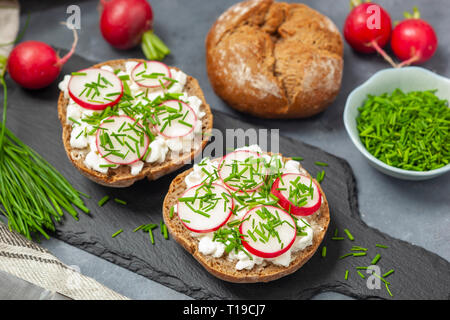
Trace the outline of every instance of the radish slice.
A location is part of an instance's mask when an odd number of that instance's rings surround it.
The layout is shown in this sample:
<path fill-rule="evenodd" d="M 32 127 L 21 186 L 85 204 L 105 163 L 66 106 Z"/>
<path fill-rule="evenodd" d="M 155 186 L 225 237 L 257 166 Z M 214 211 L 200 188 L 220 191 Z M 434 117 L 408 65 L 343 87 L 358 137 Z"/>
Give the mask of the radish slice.
<path fill-rule="evenodd" d="M 218 229 L 226 223 L 232 214 L 232 211 L 234 207 L 234 201 L 226 188 L 218 184 L 212 183 L 211 185 L 205 184 L 196 185 L 188 189 L 178 201 L 177 207 L 178 209 L 178 217 L 186 228 L 197 233 L 203 233 L 212 232 Z"/>
<path fill-rule="evenodd" d="M 144 156 L 149 146 L 150 140 L 143 128 L 136 120 L 127 116 L 112 116 L 103 121 L 97 132 L 96 141 L 97 148 L 101 156 L 113 164 L 121 164 L 125 165 L 135 163 Z"/>
<path fill-rule="evenodd" d="M 156 61 L 145 61 L 147 62 L 142 62 L 136 65 L 136 67 L 132 70 L 131 75 L 132 78 L 135 83 L 142 87 L 149 88 L 158 88 L 162 87 L 161 82 L 165 88 L 172 82 L 166 78 L 171 78 L 171 73 L 169 67 L 163 63 Z"/>
<path fill-rule="evenodd" d="M 191 133 L 195 128 L 197 121 L 197 117 L 195 111 L 187 104 L 179 100 L 168 100 L 157 107 L 158 111 L 154 118 L 157 123 L 155 127 L 159 134 L 167 138 L 174 138 L 183 137 Z"/>
<path fill-rule="evenodd" d="M 69 95 L 76 103 L 84 108 L 94 110 L 103 110 L 110 106 L 117 104 L 123 95 L 123 85 L 121 80 L 113 73 L 109 71 L 97 68 L 91 68 L 82 70 L 72 75 L 69 81 L 68 86 Z"/>
<path fill-rule="evenodd" d="M 310 177 L 300 174 L 288 173 L 282 175 L 281 178 L 277 178 L 273 184 L 271 192 L 279 199 L 278 204 L 291 214 L 302 216 L 308 216 L 320 209 L 322 196 L 318 185 Z"/>
<path fill-rule="evenodd" d="M 247 212 L 242 219 L 240 227 L 240 232 L 242 235 L 242 244 L 250 253 L 263 258 L 274 258 L 279 256 L 288 251 L 295 241 L 297 232 L 296 228 L 296 224 L 293 218 L 286 212 L 282 209 L 272 206 L 258 206 Z M 272 231 L 269 232 L 267 228 Z"/>
<path fill-rule="evenodd" d="M 267 171 L 265 166 L 263 157 L 259 153 L 246 150 L 238 150 L 224 156 L 221 161 L 218 168 L 218 173 L 220 178 L 227 187 L 234 191 L 244 191 L 249 192 L 257 190 L 264 182 L 266 177 Z"/>

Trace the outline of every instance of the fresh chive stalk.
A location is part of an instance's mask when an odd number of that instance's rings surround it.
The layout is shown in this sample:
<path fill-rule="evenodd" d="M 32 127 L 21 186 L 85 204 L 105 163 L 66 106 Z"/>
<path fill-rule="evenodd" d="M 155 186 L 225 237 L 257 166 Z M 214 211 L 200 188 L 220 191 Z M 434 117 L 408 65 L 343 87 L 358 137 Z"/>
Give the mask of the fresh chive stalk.
<path fill-rule="evenodd" d="M 90 212 L 81 197 L 82 193 L 74 188 L 67 179 L 63 176 L 39 154 L 16 137 L 6 126 L 7 104 L 7 87 L 3 77 L 4 70 L 0 70 L 0 82 L 3 87 L 3 114 L 0 128 L 0 211 L 8 220 L 9 229 L 17 231 L 30 239 L 36 232 L 48 239 L 49 237 L 46 230 L 55 231 L 55 222 L 61 221 L 65 211 L 75 219 L 78 220 L 77 208 L 86 213 Z"/>

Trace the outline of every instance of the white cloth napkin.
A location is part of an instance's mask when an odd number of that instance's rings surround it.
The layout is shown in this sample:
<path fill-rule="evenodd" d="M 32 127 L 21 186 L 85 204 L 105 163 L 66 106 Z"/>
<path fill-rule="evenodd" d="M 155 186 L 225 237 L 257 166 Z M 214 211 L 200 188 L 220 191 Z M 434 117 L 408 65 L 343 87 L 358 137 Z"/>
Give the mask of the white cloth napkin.
<path fill-rule="evenodd" d="M 0 0 L 0 56 L 8 57 L 9 53 L 13 47 L 13 43 L 18 33 L 19 27 L 19 17 L 20 11 L 19 4 L 17 0 Z M 10 44 L 5 46 L 4 44 Z"/>

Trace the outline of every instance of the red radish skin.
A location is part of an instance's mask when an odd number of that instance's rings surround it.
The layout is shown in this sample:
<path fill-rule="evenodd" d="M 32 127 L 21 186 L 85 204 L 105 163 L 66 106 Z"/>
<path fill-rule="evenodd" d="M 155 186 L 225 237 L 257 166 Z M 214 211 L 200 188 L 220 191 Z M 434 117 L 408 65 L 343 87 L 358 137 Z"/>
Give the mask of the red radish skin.
<path fill-rule="evenodd" d="M 216 188 L 220 188 L 224 192 L 225 192 L 230 195 L 229 196 L 230 201 L 231 205 L 229 213 L 228 213 L 223 222 L 221 222 L 216 226 L 211 228 L 205 229 L 198 229 L 194 228 L 191 226 L 189 226 L 187 222 L 183 221 L 181 217 L 180 216 L 180 212 L 177 213 L 177 215 L 183 225 L 189 230 L 196 233 L 207 233 L 216 231 L 227 223 L 232 215 L 234 208 L 234 200 L 231 196 L 230 192 L 223 186 L 219 184 L 214 183 L 210 184 L 212 185 Z M 195 190 L 204 184 L 198 184 L 186 190 L 180 198 L 183 198 L 186 194 L 192 190 Z M 180 201 L 178 201 L 177 204 L 177 210 L 179 211 L 181 207 L 180 205 Z"/>
<path fill-rule="evenodd" d="M 189 105 L 184 102 L 180 100 L 168 100 L 164 102 L 159 106 L 162 106 L 170 104 L 176 102 L 178 108 L 178 103 L 182 104 L 184 108 L 187 108 L 194 117 L 194 118 L 190 124 L 192 124 L 192 127 L 186 132 L 182 134 L 178 135 L 169 135 L 163 132 L 161 132 L 163 124 L 159 125 L 155 125 L 155 129 L 157 133 L 158 134 L 164 137 L 169 139 L 176 138 L 181 138 L 186 136 L 193 132 L 196 126 L 197 120 L 197 116 L 194 111 Z"/>
<path fill-rule="evenodd" d="M 105 109 L 109 106 L 115 105 L 119 102 L 123 95 L 123 85 L 121 80 L 114 73 L 107 70 L 99 69 L 102 73 L 106 73 L 113 77 L 117 78 L 118 82 L 116 82 L 120 84 L 120 94 L 113 97 L 114 99 L 113 101 L 103 104 L 96 104 L 85 101 L 75 94 L 70 90 L 72 81 L 76 77 L 81 77 L 79 76 L 72 76 L 68 84 L 68 89 L 69 95 L 77 104 L 86 109 L 100 111 Z M 77 71 L 80 73 L 86 72 L 88 70 L 92 70 L 95 68 L 90 68 Z M 113 90 L 116 91 L 118 90 Z"/>
<path fill-rule="evenodd" d="M 393 30 L 391 42 L 391 46 L 394 53 L 402 62 L 399 66 L 400 67 L 412 64 L 420 64 L 426 62 L 433 56 L 437 49 L 438 45 L 438 38 L 432 26 L 427 22 L 421 19 L 412 18 L 400 22 Z"/>
<path fill-rule="evenodd" d="M 283 254 L 289 250 L 295 242 L 296 238 L 297 229 L 296 228 L 296 223 L 292 217 L 287 212 L 282 209 L 276 207 L 270 206 L 265 206 L 263 207 L 269 208 L 276 209 L 279 214 L 285 214 L 288 219 L 290 223 L 294 228 L 293 237 L 291 241 L 281 249 L 277 251 L 273 252 L 265 252 L 257 249 L 253 247 L 250 243 L 251 239 L 249 235 L 241 237 L 244 248 L 252 254 L 259 257 L 264 258 L 275 258 Z M 241 221 L 247 220 L 248 216 L 255 212 L 264 206 L 258 206 L 249 211 L 242 217 Z M 245 223 L 252 223 L 247 221 L 240 224 L 239 228 L 239 232 L 244 235 L 247 235 L 243 229 Z"/>
<path fill-rule="evenodd" d="M 109 0 L 111 1 L 102 0 L 101 2 L 103 9 L 100 19 L 100 29 L 104 39 L 114 47 L 118 49 L 129 49 L 134 47 L 140 43 L 144 32 L 152 28 L 153 20 L 153 14 L 152 9 L 146 0 Z"/>
<path fill-rule="evenodd" d="M 280 187 L 280 178 L 277 178 L 272 186 L 271 193 L 279 199 L 278 204 L 283 208 L 290 213 L 294 215 L 301 216 L 308 216 L 317 212 L 320 208 L 322 201 L 322 197 L 320 189 L 315 181 L 313 179 L 313 184 L 318 193 L 318 198 L 316 202 L 313 206 L 307 207 L 298 207 L 294 206 L 290 200 L 284 196 L 280 190 L 276 190 Z M 306 178 L 311 179 L 311 178 L 305 175 L 299 174 L 282 174 L 281 178 L 291 175 L 306 177 Z"/>
<path fill-rule="evenodd" d="M 141 157 L 136 156 L 134 160 L 128 161 L 113 161 L 105 155 L 107 155 L 103 149 L 100 144 L 100 133 L 103 130 L 99 129 L 97 130 L 96 139 L 96 143 L 97 149 L 100 155 L 100 156 L 104 157 L 105 160 L 113 164 L 122 165 L 129 165 L 135 163 L 141 159 L 145 154 L 149 146 L 150 142 L 150 140 L 146 134 L 144 134 L 144 136 L 145 142 L 144 140 L 145 145 L 144 149 L 140 152 Z M 132 118 L 125 115 L 121 115 L 123 116 L 112 116 L 106 119 L 107 120 L 122 118 L 129 119 L 132 124 L 135 123 L 135 119 Z M 103 122 L 100 126 L 101 127 L 105 127 L 103 126 L 107 123 Z M 136 125 L 142 127 L 138 122 Z"/>
<path fill-rule="evenodd" d="M 71 49 L 64 57 L 60 58 L 53 48 L 46 43 L 32 40 L 23 42 L 16 46 L 11 52 L 8 59 L 7 69 L 12 79 L 21 86 L 27 89 L 37 90 L 48 86 L 56 80 L 60 73 L 63 66 L 69 59 L 75 51 L 78 39 L 75 29 L 73 29 L 74 35 L 74 41 Z"/>
<path fill-rule="evenodd" d="M 248 150 L 237 150 L 235 151 L 230 153 L 222 157 L 218 167 L 218 173 L 219 177 L 224 185 L 225 185 L 230 189 L 234 191 L 241 191 L 252 192 L 258 190 L 264 183 L 264 178 L 258 185 L 253 188 L 246 190 L 240 190 L 235 187 L 232 186 L 228 183 L 224 182 L 224 180 L 228 177 L 224 177 L 223 174 L 222 169 L 224 162 L 227 158 L 234 154 L 238 152 L 244 152 L 250 155 L 253 155 L 258 158 L 261 158 L 261 155 L 259 153 Z"/>
<path fill-rule="evenodd" d="M 367 54 L 377 52 L 381 55 L 395 68 L 396 65 L 383 49 L 389 41 L 391 35 L 392 25 L 390 16 L 387 11 L 377 4 L 369 2 L 360 4 L 353 8 L 349 15 L 347 17 L 344 24 L 344 36 L 346 40 L 353 49 L 359 52 Z M 374 18 L 378 11 L 379 13 L 379 26 L 372 25 L 372 22 L 375 22 Z"/>
<path fill-rule="evenodd" d="M 144 64 L 142 61 L 141 63 L 137 64 L 131 73 L 133 81 L 140 86 L 146 88 L 160 88 L 162 87 L 160 83 L 158 81 L 158 84 L 154 85 L 147 85 L 142 83 L 142 81 L 137 81 L 136 73 L 137 74 L 139 74 Z M 157 68 L 164 69 L 165 75 L 165 77 L 169 78 L 173 78 L 170 70 L 168 66 L 161 62 L 157 61 L 147 61 L 146 63 L 147 65 L 147 69 L 145 69 L 150 71 L 149 72 L 145 74 L 150 74 L 154 72 L 151 70 L 151 66 L 155 63 Z M 169 82 L 171 81 L 162 79 L 161 82 L 163 83 L 164 87 L 166 87 L 171 83 Z M 159 73 L 161 72 L 157 72 L 155 73 Z M 154 79 L 150 79 L 148 80 L 152 80 Z"/>

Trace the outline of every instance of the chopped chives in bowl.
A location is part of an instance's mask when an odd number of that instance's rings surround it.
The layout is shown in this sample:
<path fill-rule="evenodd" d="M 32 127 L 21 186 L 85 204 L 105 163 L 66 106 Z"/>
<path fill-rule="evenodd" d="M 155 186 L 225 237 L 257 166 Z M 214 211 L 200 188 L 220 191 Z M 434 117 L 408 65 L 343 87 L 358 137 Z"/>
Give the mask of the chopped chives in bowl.
<path fill-rule="evenodd" d="M 416 91 L 405 93 L 399 89 L 395 89 L 391 94 L 387 93 L 377 96 L 369 95 L 363 105 L 359 109 L 359 114 L 356 120 L 360 139 L 369 153 L 386 164 L 401 169 L 415 171 L 428 171 L 444 167 L 450 163 L 450 109 L 446 100 L 439 99 L 435 94 L 436 90 Z"/>

